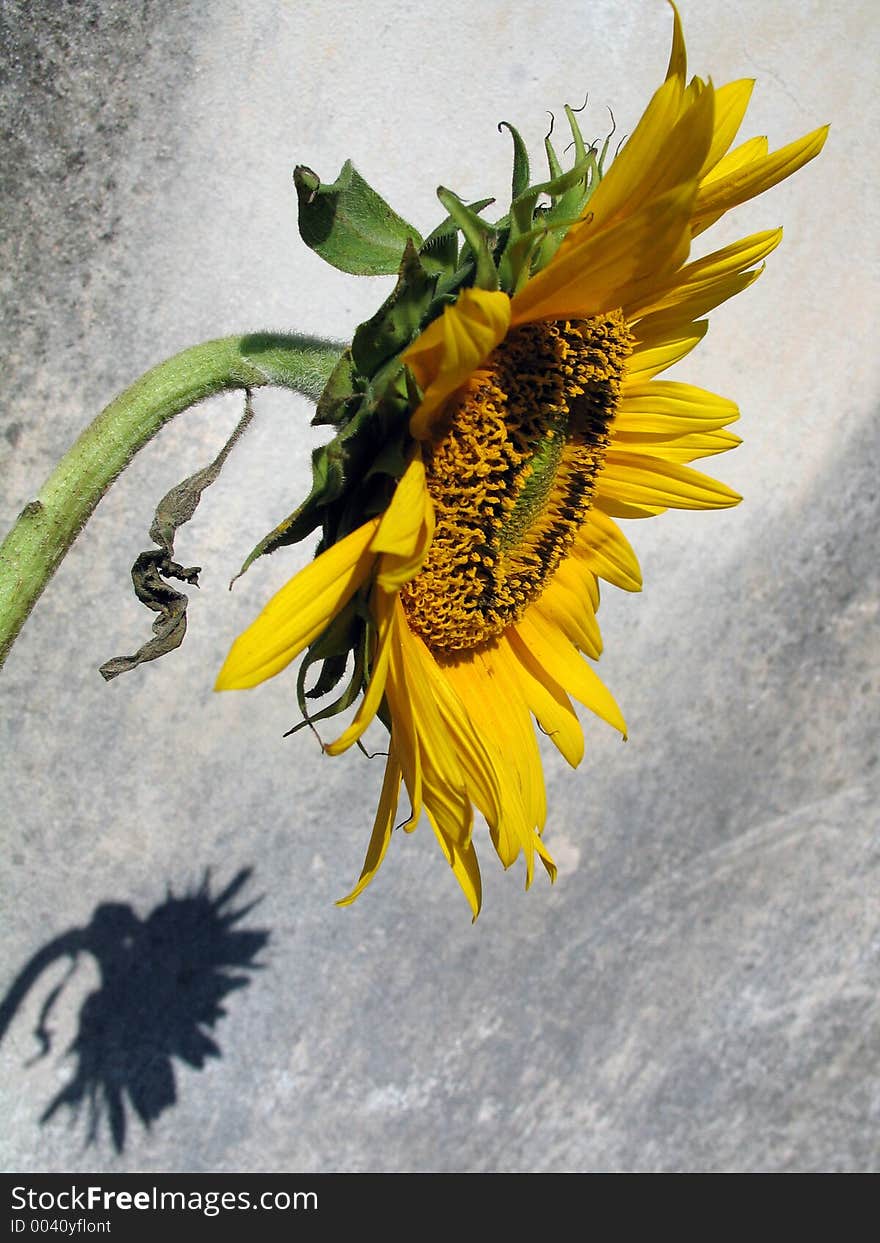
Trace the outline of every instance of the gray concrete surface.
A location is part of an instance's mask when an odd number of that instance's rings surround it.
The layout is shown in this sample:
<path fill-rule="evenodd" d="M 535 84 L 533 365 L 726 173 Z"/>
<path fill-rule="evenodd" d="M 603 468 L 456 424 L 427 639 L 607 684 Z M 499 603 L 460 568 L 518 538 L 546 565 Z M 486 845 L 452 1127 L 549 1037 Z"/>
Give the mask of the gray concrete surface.
<path fill-rule="evenodd" d="M 358 874 L 382 769 L 357 755 L 323 760 L 309 736 L 280 737 L 296 717 L 291 678 L 246 695 L 215 696 L 209 687 L 231 639 L 308 554 L 306 548 L 259 563 L 230 596 L 225 585 L 246 551 L 303 491 L 313 443 L 304 400 L 261 393 L 256 424 L 177 546 L 182 560 L 205 567 L 183 650 L 106 686 L 96 666 L 142 641 L 146 623 L 126 578 L 159 495 L 213 455 L 239 416 L 238 400 L 219 400 L 183 416 L 145 451 L 106 500 L 43 597 L 0 676 L 3 748 L 2 991 L 39 947 L 114 901 L 143 916 L 211 870 L 214 893 L 246 866 L 260 904 L 240 925 L 269 930 L 264 969 L 228 998 L 213 1033 L 221 1054 L 199 1071 L 174 1058 L 178 1100 L 145 1129 L 131 1113 L 124 1151 L 115 1152 L 106 1128 L 86 1147 L 86 1118 L 39 1117 L 75 1071 L 69 1048 L 99 977 L 86 954 L 51 1011 L 52 1051 L 39 1061 L 33 1030 L 66 965 L 58 958 L 29 992 L 0 1047 L 1 1165 L 11 1171 L 306 1171 L 877 1170 L 880 1115 L 880 864 L 877 831 L 877 199 L 870 153 L 876 131 L 876 23 L 869 3 L 682 4 L 693 71 L 759 80 L 746 129 L 779 145 L 827 120 L 833 131 L 822 159 L 724 224 L 723 239 L 783 222 L 787 236 L 756 288 L 715 315 L 707 342 L 680 373 L 739 400 L 743 446 L 714 470 L 747 498 L 728 513 L 671 515 L 629 530 L 646 572 L 642 597 L 604 596 L 602 673 L 628 715 L 630 743 L 590 720 L 587 760 L 576 774 L 548 751 L 549 843 L 561 866 L 556 887 L 503 874 L 484 849 L 485 909 L 476 926 L 426 830 L 394 843 L 376 883 L 351 911 L 332 906 Z M 347 335 L 378 303 L 388 285 L 329 270 L 298 241 L 290 170 L 304 161 L 330 180 L 346 156 L 425 231 L 440 217 L 432 192 L 441 181 L 473 197 L 507 190 L 510 151 L 495 122 L 513 120 L 539 151 L 547 110 L 591 94 L 590 128 L 603 131 L 608 102 L 626 132 L 665 69 L 670 20 L 660 1 L 525 5 L 451 0 L 440 12 L 398 0 L 322 4 L 266 0 L 60 6 L 3 0 L 3 526 L 8 525 L 76 433 L 108 399 L 151 364 L 198 339 L 253 327 Z"/>

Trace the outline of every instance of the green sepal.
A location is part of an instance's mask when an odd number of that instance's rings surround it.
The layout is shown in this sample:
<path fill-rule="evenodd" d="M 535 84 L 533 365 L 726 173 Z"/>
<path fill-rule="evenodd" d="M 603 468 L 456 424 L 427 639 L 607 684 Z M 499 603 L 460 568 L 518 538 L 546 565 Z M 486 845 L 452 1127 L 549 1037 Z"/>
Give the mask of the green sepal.
<path fill-rule="evenodd" d="M 305 727 L 330 718 L 348 709 L 356 700 L 364 685 L 366 641 L 368 625 L 363 616 L 363 610 L 355 597 L 331 622 L 321 636 L 311 644 L 301 663 L 298 673 L 296 689 L 298 705 L 303 719 L 286 732 L 287 737 Z M 310 711 L 307 699 L 323 698 L 341 682 L 348 666 L 348 657 L 354 651 L 354 664 L 350 678 L 340 696 L 334 701 L 315 711 Z M 307 690 L 306 679 L 311 668 L 320 661 L 322 667 L 315 685 Z"/>
<path fill-rule="evenodd" d="M 561 164 L 551 141 L 551 137 L 554 125 L 554 119 L 551 113 L 551 128 L 544 141 L 545 151 L 547 158 L 550 178 L 554 179 L 562 175 L 563 170 Z"/>
<path fill-rule="evenodd" d="M 263 538 L 248 555 L 236 577 L 243 575 L 255 560 L 280 548 L 301 541 L 324 522 L 324 510 L 342 495 L 362 456 L 362 444 L 370 414 L 369 408 L 363 400 L 354 414 L 329 443 L 318 447 L 312 453 L 312 487 L 307 497 L 296 510 Z"/>
<path fill-rule="evenodd" d="M 589 199 L 600 179 L 600 173 L 594 150 L 586 146 L 573 109 L 569 105 L 565 105 L 566 116 L 571 130 L 575 154 L 575 163 L 572 172 L 580 170 L 579 176 L 555 195 L 551 207 L 543 214 L 549 228 L 546 236 L 534 253 L 533 265 L 538 271 L 547 265 L 560 246 L 567 228 L 571 222 L 580 218 Z"/>
<path fill-rule="evenodd" d="M 439 277 L 452 274 L 457 269 L 459 249 L 457 228 L 447 226 L 446 228 L 434 230 L 423 243 L 419 251 L 419 255 L 425 268 Z"/>
<path fill-rule="evenodd" d="M 496 229 L 470 208 L 453 192 L 440 185 L 437 191 L 437 196 L 463 234 L 475 262 L 475 283 L 477 287 L 491 291 L 499 289 L 498 273 L 492 254 L 497 238 Z"/>
<path fill-rule="evenodd" d="M 244 562 L 238 576 L 242 575 L 255 560 L 280 548 L 300 541 L 321 526 L 323 535 L 316 554 L 386 507 L 389 497 L 387 476 L 400 478 L 403 442 L 406 437 L 410 402 L 406 370 L 397 358 L 392 358 L 367 387 L 349 418 L 330 442 L 315 449 L 312 454 L 312 488 L 302 504 L 258 543 Z"/>
<path fill-rule="evenodd" d="M 389 438 L 380 448 L 372 460 L 364 476 L 365 481 L 379 475 L 383 475 L 393 479 L 400 479 L 405 471 L 408 464 L 405 439 L 403 435 Z"/>
<path fill-rule="evenodd" d="M 458 238 L 459 228 L 452 216 L 448 215 L 425 240 L 419 250 L 419 255 L 426 270 L 437 275 L 443 280 L 450 280 L 459 269 L 459 247 Z M 476 214 L 494 202 L 494 198 L 487 198 L 468 205 L 468 210 Z"/>
<path fill-rule="evenodd" d="M 601 178 L 604 174 L 604 167 L 608 154 L 611 140 L 616 130 L 616 122 L 609 106 L 608 110 L 611 117 L 612 127 L 604 141 L 602 149 L 598 159 L 598 177 Z"/>
<path fill-rule="evenodd" d="M 340 426 L 347 422 L 360 398 L 357 386 L 357 375 L 350 346 L 343 351 L 317 403 L 316 410 L 311 422 L 315 426 L 323 425 Z"/>
<path fill-rule="evenodd" d="M 588 186 L 595 159 L 592 152 L 587 152 L 584 159 L 565 172 L 560 172 L 546 181 L 529 187 L 512 202 L 509 218 L 509 230 L 498 268 L 502 287 L 512 295 L 520 289 L 531 271 L 536 250 L 548 235 L 553 237 L 553 251 L 562 239 L 548 232 L 563 230 L 579 216 L 579 210 L 567 211 L 563 216 L 560 205 L 574 204 L 574 196 L 579 201 Z M 551 198 L 551 207 L 538 210 L 537 202 L 542 194 Z"/>
<path fill-rule="evenodd" d="M 514 159 L 512 175 L 512 200 L 516 200 L 528 187 L 530 178 L 530 168 L 528 152 L 524 141 L 516 128 L 508 122 L 503 121 L 498 124 L 499 133 L 504 127 L 508 130 L 512 137 L 514 149 Z"/>
<path fill-rule="evenodd" d="M 406 371 L 398 357 L 420 329 L 433 304 L 437 276 L 426 271 L 411 241 L 406 242 L 396 287 L 377 313 L 357 329 L 351 347 L 343 353 L 320 400 L 312 423 L 336 426 L 335 438 L 312 451 L 312 487 L 302 504 L 258 543 L 241 566 L 239 577 L 260 557 L 301 540 L 319 527 L 323 527 L 322 547 L 326 547 L 387 503 L 387 488 L 373 483 L 377 475 L 399 478 L 405 467 L 403 446 L 411 400 Z"/>
<path fill-rule="evenodd" d="M 324 184 L 313 170 L 301 165 L 294 170 L 293 176 L 298 198 L 299 231 L 304 242 L 325 260 L 340 270 L 357 275 L 389 275 L 397 272 L 407 241 L 421 245 L 421 235 L 387 204 L 356 171 L 350 161 L 346 161 L 335 183 Z"/>
<path fill-rule="evenodd" d="M 579 163 L 586 159 L 587 155 L 587 148 L 585 143 L 578 123 L 576 119 L 575 111 L 567 103 L 564 108 L 572 135 L 573 142 L 575 149 L 575 163 Z"/>
<path fill-rule="evenodd" d="M 595 162 L 592 152 L 587 152 L 584 160 L 576 163 L 569 170 L 562 172 L 546 181 L 530 187 L 512 207 L 512 211 L 520 203 L 536 200 L 539 195 L 545 194 L 555 201 L 560 199 L 567 191 L 581 183 L 588 175 Z"/>
<path fill-rule="evenodd" d="M 398 282 L 390 296 L 376 314 L 357 329 L 351 347 L 353 366 L 362 375 L 371 376 L 391 358 L 399 354 L 415 337 L 433 297 L 438 275 L 427 272 L 411 241 L 407 241 L 399 269 Z"/>

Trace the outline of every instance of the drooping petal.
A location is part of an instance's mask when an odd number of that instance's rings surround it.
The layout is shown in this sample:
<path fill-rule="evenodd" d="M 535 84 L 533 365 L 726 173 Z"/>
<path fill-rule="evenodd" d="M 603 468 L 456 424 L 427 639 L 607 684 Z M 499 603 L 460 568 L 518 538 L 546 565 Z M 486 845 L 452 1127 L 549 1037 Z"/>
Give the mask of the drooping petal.
<path fill-rule="evenodd" d="M 235 641 L 218 676 L 215 689 L 222 690 L 250 688 L 277 674 L 316 639 L 368 578 L 376 559 L 370 547 L 380 523 L 376 517 L 364 524 L 320 555 L 275 594 L 254 622 Z"/>
<path fill-rule="evenodd" d="M 462 290 L 455 303 L 446 307 L 441 315 L 431 323 L 402 355 L 402 359 L 412 370 L 423 392 L 423 400 L 409 422 L 411 434 L 418 440 L 428 437 L 435 417 L 448 398 L 468 380 L 505 336 L 510 325 L 510 300 L 506 293 L 473 288 Z"/>
<path fill-rule="evenodd" d="M 433 507 L 425 481 L 425 470 L 421 457 L 417 456 L 412 460 L 398 483 L 391 501 L 380 521 L 379 527 L 371 544 L 371 551 L 382 554 L 376 581 L 379 587 L 386 591 L 396 591 L 417 573 L 425 559 L 433 537 L 435 521 Z"/>
<path fill-rule="evenodd" d="M 471 907 L 474 922 L 480 913 L 482 899 L 481 876 L 475 849 L 469 840 L 464 846 L 448 836 L 429 809 L 427 815 L 432 828 L 452 871 Z"/>
<path fill-rule="evenodd" d="M 577 767 L 583 758 L 584 750 L 583 732 L 566 691 L 544 671 L 539 670 L 533 657 L 527 652 L 510 641 L 510 636 L 504 636 L 501 641 L 507 648 L 511 658 L 516 662 L 518 679 L 525 699 L 532 714 L 538 722 L 540 727 L 572 767 Z"/>
<path fill-rule="evenodd" d="M 489 823 L 492 839 L 504 867 L 512 866 L 522 850 L 526 856 L 527 884 L 532 880 L 536 831 L 542 827 L 546 816 L 546 801 L 540 757 L 528 708 L 507 657 L 506 647 L 494 644 L 460 659 L 444 663 L 443 670 L 475 729 L 488 742 L 499 777 L 504 801 L 496 824 Z"/>
<path fill-rule="evenodd" d="M 641 571 L 637 557 L 629 542 L 614 521 L 598 510 L 593 510 L 588 521 L 581 529 L 575 541 L 571 554 L 575 561 L 584 564 L 595 574 L 621 589 L 632 592 L 640 591 L 642 587 Z"/>
<path fill-rule="evenodd" d="M 399 599 L 394 604 L 394 632 L 386 691 L 393 718 L 401 715 L 400 755 L 408 788 L 407 757 L 420 769 L 422 794 L 426 808 L 430 808 L 441 830 L 449 837 L 462 842 L 469 840 L 472 819 L 471 800 L 491 824 L 497 823 L 502 814 L 503 795 L 492 758 L 478 731 L 474 728 L 449 683 L 421 639 L 410 631 Z"/>
<path fill-rule="evenodd" d="M 391 838 L 398 805 L 401 782 L 401 769 L 396 757 L 392 738 L 377 812 L 363 867 L 358 882 L 348 895 L 336 901 L 336 906 L 347 906 L 353 903 L 374 877 L 385 856 Z"/>
<path fill-rule="evenodd" d="M 588 708 L 625 735 L 626 726 L 619 709 L 611 694 L 574 646 L 531 608 L 518 623 L 510 628 L 508 633 L 511 643 L 519 653 L 524 647 L 531 655 L 539 668 L 545 670 L 551 679 Z"/>

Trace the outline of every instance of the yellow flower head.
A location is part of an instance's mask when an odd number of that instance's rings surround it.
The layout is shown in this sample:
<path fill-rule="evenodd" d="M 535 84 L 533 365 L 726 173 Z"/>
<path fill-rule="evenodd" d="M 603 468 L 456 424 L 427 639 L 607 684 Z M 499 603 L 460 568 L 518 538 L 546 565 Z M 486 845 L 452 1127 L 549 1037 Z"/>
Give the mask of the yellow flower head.
<path fill-rule="evenodd" d="M 269 548 L 323 524 L 322 551 L 281 590 L 233 646 L 217 682 L 218 689 L 250 688 L 281 671 L 303 651 L 324 663 L 317 691 L 329 691 L 354 664 L 346 690 L 331 710 L 360 701 L 350 726 L 324 750 L 335 756 L 356 743 L 376 716 L 388 727 L 391 741 L 379 806 L 361 878 L 343 903 L 352 902 L 373 877 L 387 850 L 405 784 L 408 831 L 425 815 L 476 916 L 482 895 L 473 826 L 475 809 L 485 819 L 493 846 L 506 868 L 524 853 L 528 886 L 537 856 L 553 878 L 555 867 L 542 839 L 547 807 L 535 722 L 574 767 L 583 757 L 583 736 L 572 698 L 625 734 L 624 717 L 592 668 L 602 649 L 596 618 L 600 578 L 628 592 L 642 586 L 638 561 L 615 520 L 650 517 L 671 508 L 712 509 L 736 505 L 738 494 L 689 465 L 740 443 L 727 428 L 739 415 L 731 401 L 686 384 L 655 379 L 702 340 L 709 311 L 753 283 L 782 231 L 768 230 L 692 260 L 692 241 L 728 211 L 792 174 L 822 149 L 826 127 L 768 154 L 766 138 L 734 145 L 754 84 L 746 79 L 720 87 L 686 75 L 685 49 L 677 11 L 668 73 L 612 166 L 584 144 L 572 109 L 566 109 L 574 140 L 575 166 L 564 174 L 549 145 L 550 180 L 530 186 L 527 156 L 515 130 L 514 198 L 507 217 L 491 226 L 447 190 L 440 195 L 451 216 L 418 248 L 408 240 L 397 290 L 384 309 L 360 330 L 319 406 L 318 418 L 341 428 L 311 499 L 265 543 Z M 325 482 L 333 463 L 345 460 L 333 488 Z M 350 192 L 352 169 L 330 191 Z M 317 178 L 302 179 L 313 203 Z"/>

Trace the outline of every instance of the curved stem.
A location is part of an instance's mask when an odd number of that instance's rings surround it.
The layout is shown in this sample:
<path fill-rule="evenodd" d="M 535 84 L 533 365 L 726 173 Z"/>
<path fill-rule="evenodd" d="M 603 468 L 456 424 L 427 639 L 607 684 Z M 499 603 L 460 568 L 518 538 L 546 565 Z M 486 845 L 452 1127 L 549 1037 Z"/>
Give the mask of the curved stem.
<path fill-rule="evenodd" d="M 252 389 L 268 385 L 288 387 L 317 401 L 344 347 L 320 339 L 296 335 L 251 334 L 213 340 L 190 348 L 156 366 L 110 403 L 82 434 L 24 510 L 0 547 L 0 666 L 40 594 L 104 494 L 137 453 L 174 415 L 207 397 L 230 389 Z"/>

